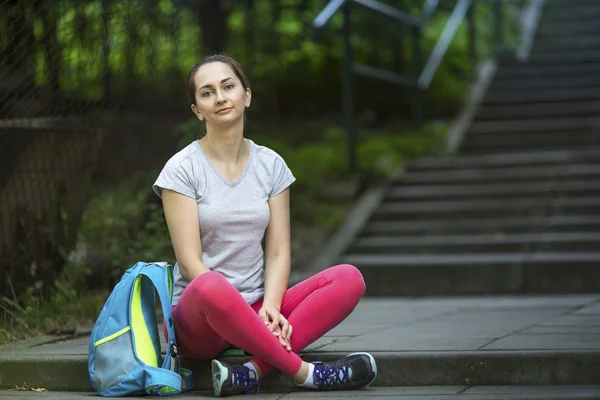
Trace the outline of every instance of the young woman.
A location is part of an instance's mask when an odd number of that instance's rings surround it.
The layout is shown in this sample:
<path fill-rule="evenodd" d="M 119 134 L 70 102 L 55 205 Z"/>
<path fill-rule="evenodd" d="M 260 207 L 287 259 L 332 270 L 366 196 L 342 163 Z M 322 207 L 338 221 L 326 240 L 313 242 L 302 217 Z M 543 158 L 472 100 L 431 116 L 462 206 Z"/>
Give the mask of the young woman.
<path fill-rule="evenodd" d="M 173 313 L 180 355 L 194 359 L 211 359 L 232 346 L 245 350 L 255 358 L 243 365 L 231 366 L 216 360 L 212 361 L 212 376 L 215 395 L 220 396 L 258 392 L 258 379 L 275 368 L 292 377 L 299 387 L 322 390 L 358 389 L 370 385 L 377 375 L 375 359 L 369 353 L 354 353 L 334 362 L 304 362 L 296 353 L 336 326 L 352 312 L 365 290 L 365 284 L 359 271 L 351 265 L 336 265 L 289 289 L 290 257 L 289 187 L 295 179 L 283 159 L 275 152 L 244 137 L 245 109 L 251 105 L 251 92 L 247 79 L 238 63 L 225 55 L 212 55 L 204 58 L 193 67 L 188 77 L 188 88 L 192 110 L 199 120 L 206 122 L 206 134 L 174 155 L 165 165 L 152 189 L 161 197 L 177 262 L 174 269 Z"/>

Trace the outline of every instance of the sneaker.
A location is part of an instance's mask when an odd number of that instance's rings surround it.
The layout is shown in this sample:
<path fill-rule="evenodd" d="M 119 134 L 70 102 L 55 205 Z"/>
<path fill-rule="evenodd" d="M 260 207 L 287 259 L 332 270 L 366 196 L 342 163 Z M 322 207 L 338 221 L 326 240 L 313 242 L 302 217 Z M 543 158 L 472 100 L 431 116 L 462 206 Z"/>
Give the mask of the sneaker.
<path fill-rule="evenodd" d="M 331 362 L 313 362 L 314 366 L 314 371 L 313 378 L 318 390 L 353 390 L 368 387 L 375 379 L 377 375 L 377 369 L 375 360 L 372 355 L 365 353 L 352 353 L 339 360 Z"/>
<path fill-rule="evenodd" d="M 214 393 L 216 397 L 228 396 L 242 394 L 257 394 L 259 390 L 258 378 L 255 372 L 242 365 L 229 366 L 228 364 L 216 360 L 212 360 L 212 378 Z"/>

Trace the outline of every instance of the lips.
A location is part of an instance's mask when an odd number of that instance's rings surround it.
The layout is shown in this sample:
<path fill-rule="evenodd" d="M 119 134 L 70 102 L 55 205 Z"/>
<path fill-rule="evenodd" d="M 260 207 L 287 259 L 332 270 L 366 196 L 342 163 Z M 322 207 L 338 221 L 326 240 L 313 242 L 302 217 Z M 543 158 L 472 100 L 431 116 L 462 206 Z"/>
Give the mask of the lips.
<path fill-rule="evenodd" d="M 217 111 L 217 114 L 219 114 L 227 112 L 230 110 L 232 110 L 232 109 L 230 106 L 229 108 L 225 108 Z"/>

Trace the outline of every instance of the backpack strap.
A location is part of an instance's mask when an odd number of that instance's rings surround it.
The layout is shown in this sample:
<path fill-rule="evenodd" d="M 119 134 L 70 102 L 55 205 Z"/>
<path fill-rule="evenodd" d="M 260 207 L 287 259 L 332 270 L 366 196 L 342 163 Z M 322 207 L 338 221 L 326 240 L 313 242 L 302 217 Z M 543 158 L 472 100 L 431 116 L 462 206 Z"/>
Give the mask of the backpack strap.
<path fill-rule="evenodd" d="M 179 375 L 180 379 L 179 382 L 159 382 L 150 383 L 147 388 L 148 394 L 157 395 L 165 395 L 178 393 L 192 389 L 194 385 L 193 380 L 193 372 L 180 366 L 179 356 L 175 333 L 171 307 L 172 299 L 173 274 L 171 265 L 154 263 L 146 266 L 139 273 L 148 277 L 152 282 L 158 293 L 168 333 L 166 355 L 162 367 Z"/>

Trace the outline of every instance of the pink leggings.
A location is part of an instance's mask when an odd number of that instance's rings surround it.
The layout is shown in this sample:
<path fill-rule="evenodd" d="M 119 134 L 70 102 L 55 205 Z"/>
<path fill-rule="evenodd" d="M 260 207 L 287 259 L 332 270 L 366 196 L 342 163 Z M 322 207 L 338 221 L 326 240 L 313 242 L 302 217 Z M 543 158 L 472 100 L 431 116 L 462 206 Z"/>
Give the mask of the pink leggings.
<path fill-rule="evenodd" d="M 190 283 L 184 291 L 177 305 L 173 310 L 178 346 L 182 356 L 193 359 L 211 359 L 233 345 L 254 355 L 253 360 L 264 375 L 274 367 L 289 375 L 295 375 L 300 369 L 302 360 L 296 353 L 315 341 L 346 318 L 356 306 L 365 291 L 365 284 L 361 274 L 354 266 L 344 264 L 329 268 L 285 291 L 281 306 L 281 313 L 293 327 L 291 342 L 292 351 L 287 351 L 268 328 L 257 314 L 262 305 L 262 300 L 249 306 L 236 289 L 220 274 L 216 272 L 204 273 Z"/>

